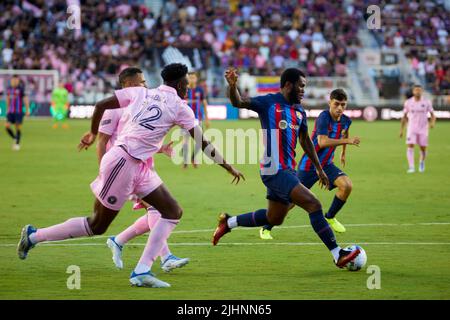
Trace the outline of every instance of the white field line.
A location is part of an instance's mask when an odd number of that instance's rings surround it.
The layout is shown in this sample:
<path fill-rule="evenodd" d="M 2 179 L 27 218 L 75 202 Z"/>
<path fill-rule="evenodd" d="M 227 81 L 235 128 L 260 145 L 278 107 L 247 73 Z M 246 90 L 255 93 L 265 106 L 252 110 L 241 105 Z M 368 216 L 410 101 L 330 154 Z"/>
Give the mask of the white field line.
<path fill-rule="evenodd" d="M 408 226 L 429 226 L 450 225 L 450 222 L 428 222 L 426 223 L 403 223 L 399 224 L 391 223 L 383 223 L 361 224 L 345 224 L 346 227 L 394 227 L 401 226 L 399 227 Z M 176 230 L 171 233 L 173 234 L 182 234 L 214 232 L 215 229 L 197 229 L 195 230 Z M 70 239 L 55 241 L 52 243 L 62 242 L 77 241 L 97 239 L 102 239 L 110 237 L 110 235 L 101 235 L 103 236 L 98 236 L 79 238 Z M 297 225 L 295 226 L 276 226 L 275 229 L 284 229 L 307 228 L 312 228 L 311 225 Z M 238 231 L 255 231 L 256 228 L 245 228 L 243 227 L 234 229 L 233 232 Z"/>
<path fill-rule="evenodd" d="M 224 242 L 218 245 L 221 246 L 254 246 L 271 245 L 280 246 L 278 245 L 287 246 L 323 246 L 323 243 L 315 242 L 272 242 L 262 241 L 260 242 L 236 242 L 230 243 Z M 340 245 L 351 245 L 357 243 L 359 245 L 377 245 L 381 246 L 388 245 L 408 245 L 419 246 L 424 245 L 426 246 L 435 245 L 439 246 L 444 245 L 450 245 L 450 242 L 360 242 L 344 242 Z M 106 244 L 100 243 L 66 243 L 44 242 L 37 245 L 38 246 L 52 246 L 71 247 L 75 247 L 79 246 L 82 247 L 99 246 L 106 247 Z M 212 243 L 208 242 L 187 242 L 183 243 L 169 243 L 168 246 L 212 246 Z M 13 247 L 17 246 L 17 244 L 0 244 L 0 247 Z M 145 246 L 147 243 L 133 243 L 129 246 Z"/>

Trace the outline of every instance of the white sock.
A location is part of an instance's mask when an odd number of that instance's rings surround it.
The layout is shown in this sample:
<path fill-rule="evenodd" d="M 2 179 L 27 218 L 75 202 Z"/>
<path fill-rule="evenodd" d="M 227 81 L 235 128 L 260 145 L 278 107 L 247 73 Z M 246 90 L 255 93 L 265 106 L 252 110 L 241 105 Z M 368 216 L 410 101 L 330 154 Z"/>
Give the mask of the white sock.
<path fill-rule="evenodd" d="M 237 221 L 237 216 L 232 216 L 234 217 L 230 217 L 227 221 L 227 224 L 230 229 L 236 228 L 238 226 Z"/>
<path fill-rule="evenodd" d="M 342 248 L 338 246 L 338 247 L 335 248 L 331 250 L 331 255 L 332 253 L 335 262 L 337 262 L 339 258 L 339 253 L 341 249 Z"/>
<path fill-rule="evenodd" d="M 165 260 L 171 255 L 170 251 L 169 253 L 165 255 L 160 257 L 161 258 L 161 262 L 167 261 Z"/>
<path fill-rule="evenodd" d="M 35 239 L 36 233 L 37 232 L 33 232 L 33 233 L 29 235 L 29 238 L 30 240 L 33 245 L 37 243 L 37 240 Z"/>
<path fill-rule="evenodd" d="M 119 246 L 123 247 L 124 245 L 125 244 L 121 242 L 121 240 L 120 242 L 116 236 L 114 239 L 114 240 Z"/>
<path fill-rule="evenodd" d="M 138 263 L 135 269 L 134 270 L 135 273 L 138 274 L 146 273 L 146 272 L 150 271 L 150 267 L 149 266 L 144 264 Z"/>

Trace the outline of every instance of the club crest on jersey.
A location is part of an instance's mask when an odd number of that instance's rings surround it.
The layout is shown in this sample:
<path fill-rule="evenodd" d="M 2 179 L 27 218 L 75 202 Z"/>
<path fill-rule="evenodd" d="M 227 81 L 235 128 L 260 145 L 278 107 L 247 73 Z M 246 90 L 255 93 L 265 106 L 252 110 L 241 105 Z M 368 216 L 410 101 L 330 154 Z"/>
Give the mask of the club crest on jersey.
<path fill-rule="evenodd" d="M 301 120 L 303 119 L 303 116 L 301 112 L 300 111 L 296 111 L 296 114 L 300 121 Z"/>
<path fill-rule="evenodd" d="M 278 125 L 280 129 L 284 130 L 288 128 L 298 130 L 300 126 L 298 125 L 289 124 L 289 126 L 286 120 L 280 120 Z"/>
<path fill-rule="evenodd" d="M 113 196 L 109 196 L 111 197 L 108 197 L 107 202 L 108 200 L 108 203 L 113 205 L 114 204 L 117 202 L 117 197 Z"/>

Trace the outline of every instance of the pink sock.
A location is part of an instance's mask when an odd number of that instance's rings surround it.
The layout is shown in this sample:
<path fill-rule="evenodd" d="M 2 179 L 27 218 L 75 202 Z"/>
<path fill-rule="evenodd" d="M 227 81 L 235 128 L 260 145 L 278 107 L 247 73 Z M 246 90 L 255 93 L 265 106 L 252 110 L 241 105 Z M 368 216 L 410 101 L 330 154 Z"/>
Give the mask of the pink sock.
<path fill-rule="evenodd" d="M 170 234 L 176 226 L 180 220 L 160 218 L 156 224 L 151 232 L 149 237 L 145 248 L 141 257 L 139 261 L 138 266 L 144 265 L 151 269 L 152 264 L 156 259 L 165 243 L 167 243 L 167 239 L 169 238 Z"/>
<path fill-rule="evenodd" d="M 147 215 L 144 215 L 139 218 L 130 226 L 115 237 L 115 240 L 119 245 L 123 245 L 132 239 L 149 231 L 150 230 L 147 219 Z"/>
<path fill-rule="evenodd" d="M 407 148 L 407 158 L 409 166 L 409 168 L 414 168 L 414 148 Z"/>
<path fill-rule="evenodd" d="M 427 152 L 426 151 L 422 151 L 421 149 L 420 154 L 420 162 L 423 162 L 425 160 Z"/>
<path fill-rule="evenodd" d="M 159 219 L 160 219 L 161 215 L 157 210 L 151 207 L 148 210 L 148 215 L 147 213 L 149 229 L 150 228 L 152 230 Z M 165 241 L 159 255 L 160 256 L 162 261 L 168 256 L 171 254 L 169 248 L 167 244 L 167 241 Z"/>
<path fill-rule="evenodd" d="M 45 228 L 38 229 L 32 239 L 32 242 L 36 243 L 44 241 L 51 241 L 62 240 L 71 238 L 75 238 L 87 236 L 92 236 L 93 234 L 87 221 L 87 217 L 78 217 L 76 218 L 72 218 L 68 220 L 63 223 Z"/>
<path fill-rule="evenodd" d="M 157 210 L 151 207 L 146 211 L 148 212 L 146 216 L 147 216 L 148 223 L 148 227 L 152 230 L 159 219 L 160 219 L 161 215 Z"/>

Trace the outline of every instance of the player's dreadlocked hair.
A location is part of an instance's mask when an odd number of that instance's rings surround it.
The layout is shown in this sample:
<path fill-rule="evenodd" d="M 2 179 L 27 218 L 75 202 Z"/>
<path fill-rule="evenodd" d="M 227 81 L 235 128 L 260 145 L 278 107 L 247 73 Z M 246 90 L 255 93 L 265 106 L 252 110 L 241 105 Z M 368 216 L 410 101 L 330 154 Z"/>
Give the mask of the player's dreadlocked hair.
<path fill-rule="evenodd" d="M 301 77 L 306 77 L 304 73 L 299 69 L 295 68 L 289 68 L 285 70 L 284 70 L 281 76 L 280 81 L 280 88 L 282 88 L 285 86 L 286 82 L 289 82 L 293 84 L 297 82 L 300 78 Z"/>
<path fill-rule="evenodd" d="M 185 77 L 188 72 L 188 69 L 186 65 L 179 63 L 173 63 L 164 67 L 164 68 L 161 73 L 161 76 L 166 84 L 172 83 L 173 84 L 177 82 L 184 77 Z"/>
<path fill-rule="evenodd" d="M 129 77 L 135 76 L 136 74 L 143 73 L 142 70 L 136 67 L 128 67 L 126 68 L 120 72 L 119 77 L 119 83 L 122 87 L 124 84 L 125 80 Z"/>
<path fill-rule="evenodd" d="M 330 100 L 334 99 L 340 101 L 344 101 L 348 100 L 348 97 L 346 93 L 343 89 L 339 88 L 332 91 L 330 95 Z"/>

